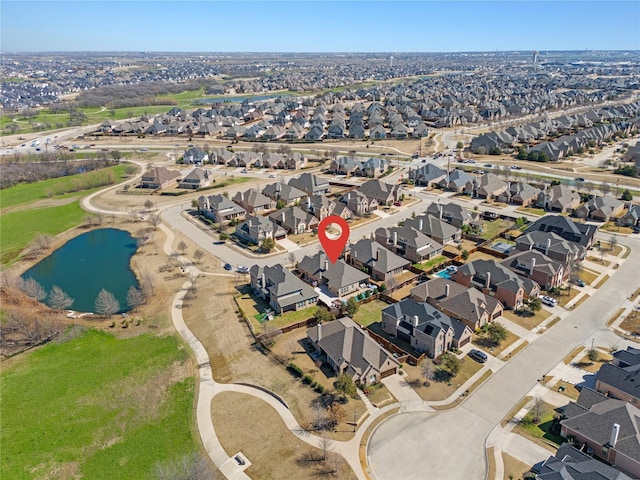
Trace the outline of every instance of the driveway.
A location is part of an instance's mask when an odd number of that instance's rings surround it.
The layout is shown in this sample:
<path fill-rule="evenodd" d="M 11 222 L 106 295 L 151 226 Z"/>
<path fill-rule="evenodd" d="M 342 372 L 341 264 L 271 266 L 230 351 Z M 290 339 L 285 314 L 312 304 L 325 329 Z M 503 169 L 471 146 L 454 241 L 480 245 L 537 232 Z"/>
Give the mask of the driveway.
<path fill-rule="evenodd" d="M 420 397 L 410 385 L 406 381 L 400 374 L 395 374 L 385 378 L 381 382 L 387 387 L 392 394 L 399 402 L 412 401 L 422 401 Z"/>

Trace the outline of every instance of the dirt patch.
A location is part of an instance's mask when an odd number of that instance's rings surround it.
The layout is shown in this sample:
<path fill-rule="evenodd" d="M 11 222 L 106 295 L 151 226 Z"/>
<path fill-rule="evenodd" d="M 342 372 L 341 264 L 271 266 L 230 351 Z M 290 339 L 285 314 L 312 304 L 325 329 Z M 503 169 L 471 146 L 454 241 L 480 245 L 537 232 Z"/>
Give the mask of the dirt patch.
<path fill-rule="evenodd" d="M 2 209 L 2 213 L 6 214 L 19 211 L 36 209 L 41 208 L 54 207 L 63 206 L 72 203 L 76 201 L 84 195 L 78 195 L 65 198 L 53 199 L 55 198 L 48 199 L 44 199 L 33 201 L 28 203 Z"/>
<path fill-rule="evenodd" d="M 530 465 L 527 464 L 514 457 L 511 456 L 503 452 L 502 455 L 504 467 L 504 480 L 518 480 L 523 479 L 525 474 L 530 471 Z M 487 478 L 493 478 L 492 476 Z"/>
<path fill-rule="evenodd" d="M 324 451 L 312 447 L 295 437 L 286 427 L 275 410 L 260 400 L 244 394 L 225 392 L 213 398 L 211 412 L 218 436 L 227 454 L 234 455 L 240 451 L 253 463 L 245 472 L 251 477 L 263 479 L 310 478 L 321 475 L 323 470 L 337 470 L 336 478 L 345 479 L 356 479 L 355 475 L 343 458 L 330 452 L 325 453 L 327 460 L 323 461 Z M 246 432 L 252 432 L 249 437 Z"/>

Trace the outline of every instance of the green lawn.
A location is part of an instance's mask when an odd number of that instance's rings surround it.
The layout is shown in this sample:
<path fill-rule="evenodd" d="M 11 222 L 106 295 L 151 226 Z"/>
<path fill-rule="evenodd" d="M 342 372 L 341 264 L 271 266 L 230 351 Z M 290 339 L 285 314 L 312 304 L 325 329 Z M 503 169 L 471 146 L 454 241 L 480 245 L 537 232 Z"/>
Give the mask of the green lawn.
<path fill-rule="evenodd" d="M 145 335 L 123 340 L 104 332 L 90 330 L 65 343 L 53 343 L 16 358 L 3 367 L 0 377 L 2 396 L 2 440 L 0 476 L 9 479 L 59 478 L 126 479 L 154 479 L 154 465 L 159 462 L 164 463 L 196 450 L 192 429 L 193 417 L 192 412 L 195 386 L 192 378 L 177 381 L 175 375 L 188 356 L 175 337 Z"/>
<path fill-rule="evenodd" d="M 18 205 L 25 204 L 38 199 L 53 197 L 59 198 L 60 192 L 68 192 L 74 187 L 84 190 L 84 187 L 90 187 L 104 179 L 108 172 L 112 172 L 114 181 L 118 182 L 125 178 L 125 170 L 131 165 L 121 164 L 91 172 L 40 181 L 32 183 L 24 183 L 16 185 L 12 187 L 0 190 L 0 208 L 6 208 Z"/>
<path fill-rule="evenodd" d="M 447 257 L 440 255 L 439 255 L 425 262 L 413 264 L 414 267 L 420 269 L 420 270 L 429 271 L 435 266 L 446 261 Z"/>
<path fill-rule="evenodd" d="M 538 423 L 534 424 L 531 420 L 533 419 L 533 411 L 528 412 L 525 418 L 526 421 L 519 424 L 515 429 L 516 432 L 528 436 L 534 440 L 543 441 L 559 446 L 566 440 L 562 436 L 552 433 L 550 430 L 553 423 L 553 419 L 555 412 L 554 407 L 544 401 L 543 406 L 543 412 Z"/>
<path fill-rule="evenodd" d="M 366 304 L 360 304 L 357 312 L 354 316 L 353 320 L 357 323 L 364 326 L 368 326 L 373 323 L 381 321 L 381 310 L 389 306 L 388 304 L 380 300 L 375 300 Z"/>
<path fill-rule="evenodd" d="M 69 229 L 81 223 L 87 213 L 80 208 L 79 201 L 75 201 L 66 205 L 34 209 L 28 209 L 5 214 L 0 216 L 0 236 L 2 240 L 0 247 L 0 262 L 5 264 L 13 260 L 33 239 L 37 233 L 56 235 Z"/>

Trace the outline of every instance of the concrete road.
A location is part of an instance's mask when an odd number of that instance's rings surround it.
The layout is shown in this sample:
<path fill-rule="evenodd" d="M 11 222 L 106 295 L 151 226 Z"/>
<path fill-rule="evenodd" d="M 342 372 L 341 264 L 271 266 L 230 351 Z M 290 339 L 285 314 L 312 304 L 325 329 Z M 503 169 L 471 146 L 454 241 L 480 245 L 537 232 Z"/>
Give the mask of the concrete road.
<path fill-rule="evenodd" d="M 629 343 L 612 334 L 605 325 L 607 321 L 639 286 L 638 269 L 640 262 L 640 238 L 621 238 L 620 243 L 633 248 L 630 256 L 603 287 L 573 312 L 565 312 L 562 319 L 547 332 L 513 358 L 476 391 L 459 407 L 439 413 L 408 413 L 391 417 L 376 430 L 370 439 L 367 449 L 369 465 L 378 480 L 421 479 L 459 479 L 484 478 L 486 470 L 485 453 L 485 442 L 489 433 L 538 380 L 558 363 L 577 345 L 589 344 L 594 337 L 598 343 L 614 340 L 622 348 Z"/>

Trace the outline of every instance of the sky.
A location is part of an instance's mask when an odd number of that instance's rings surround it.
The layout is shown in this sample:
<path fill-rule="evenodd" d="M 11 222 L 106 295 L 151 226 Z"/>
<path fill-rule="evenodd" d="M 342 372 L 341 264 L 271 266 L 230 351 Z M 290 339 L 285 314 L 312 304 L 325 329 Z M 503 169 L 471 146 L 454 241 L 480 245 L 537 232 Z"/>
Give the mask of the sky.
<path fill-rule="evenodd" d="M 0 0 L 0 49 L 5 52 L 70 51 L 249 52 L 436 52 L 538 50 L 640 50 L 640 2 L 636 0 L 616 1 L 482 1 L 369 1 L 173 1 L 14 1 Z"/>

